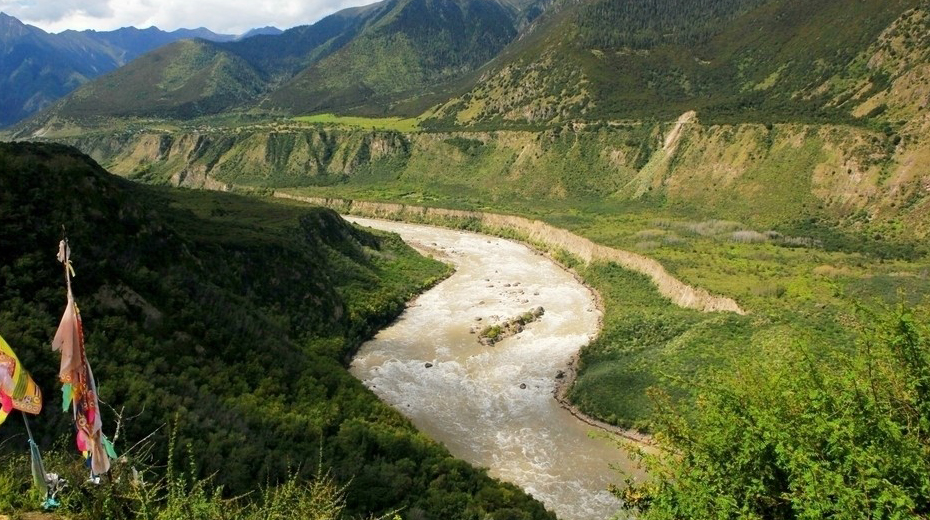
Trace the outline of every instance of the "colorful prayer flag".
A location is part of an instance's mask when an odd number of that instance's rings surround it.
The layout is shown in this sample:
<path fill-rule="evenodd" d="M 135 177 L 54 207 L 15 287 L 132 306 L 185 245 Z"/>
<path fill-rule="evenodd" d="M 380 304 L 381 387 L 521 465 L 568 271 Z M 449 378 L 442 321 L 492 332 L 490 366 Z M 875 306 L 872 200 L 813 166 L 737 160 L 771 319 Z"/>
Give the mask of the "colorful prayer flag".
<path fill-rule="evenodd" d="M 77 448 L 91 458 L 91 467 L 94 474 L 104 474 L 110 469 L 110 459 L 106 448 L 107 442 L 102 432 L 102 421 L 99 411 L 99 405 L 96 386 L 91 369 L 86 357 L 82 324 L 79 310 L 74 300 L 70 280 L 73 273 L 70 262 L 70 250 L 66 240 L 61 240 L 58 257 L 65 267 L 67 286 L 67 304 L 57 332 L 52 343 L 52 350 L 61 352 L 61 360 L 59 377 L 64 386 L 63 395 L 66 411 L 68 402 L 70 402 L 77 431 Z"/>
<path fill-rule="evenodd" d="M 0 424 L 4 421 L 11 410 L 16 409 L 26 413 L 37 414 L 42 410 L 42 394 L 30 375 L 23 367 L 16 355 L 6 341 L 0 336 Z"/>

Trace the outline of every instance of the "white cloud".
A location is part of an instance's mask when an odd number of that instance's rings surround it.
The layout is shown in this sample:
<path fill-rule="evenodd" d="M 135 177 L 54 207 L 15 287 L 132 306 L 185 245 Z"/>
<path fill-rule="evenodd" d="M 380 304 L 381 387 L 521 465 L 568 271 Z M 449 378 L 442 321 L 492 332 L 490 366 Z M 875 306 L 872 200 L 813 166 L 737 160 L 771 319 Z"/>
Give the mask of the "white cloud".
<path fill-rule="evenodd" d="M 205 27 L 219 33 L 240 34 L 252 28 L 272 25 L 283 29 L 312 23 L 343 8 L 371 3 L 376 0 L 0 0 L 0 10 L 27 23 L 51 32 L 58 32 L 68 29 L 111 30 L 127 26 L 143 28 L 154 25 L 164 30 Z"/>

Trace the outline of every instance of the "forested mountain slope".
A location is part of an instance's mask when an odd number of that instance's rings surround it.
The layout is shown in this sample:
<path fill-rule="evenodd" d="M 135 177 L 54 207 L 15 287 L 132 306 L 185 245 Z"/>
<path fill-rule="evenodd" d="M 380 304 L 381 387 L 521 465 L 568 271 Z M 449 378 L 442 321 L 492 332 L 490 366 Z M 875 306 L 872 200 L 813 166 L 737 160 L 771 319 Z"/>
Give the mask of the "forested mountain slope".
<path fill-rule="evenodd" d="M 377 106 L 388 101 L 391 95 L 435 85 L 475 69 L 491 59 L 516 36 L 513 14 L 500 3 L 486 0 L 394 0 L 385 4 L 378 16 L 362 34 L 342 49 L 302 72 L 286 85 L 272 93 L 265 105 L 280 108 L 293 113 L 303 113 L 340 108 L 352 108 L 358 105 Z"/>
<path fill-rule="evenodd" d="M 252 67 L 243 59 L 204 40 L 183 40 L 161 48 L 138 59 L 118 70 L 84 86 L 65 99 L 56 104 L 57 117 L 90 121 L 101 118 L 152 115 L 156 114 L 170 118 L 190 118 L 219 112 L 230 106 L 251 100 L 266 89 L 266 81 L 261 73 Z"/>
<path fill-rule="evenodd" d="M 348 41 L 361 29 L 372 12 L 377 10 L 375 6 L 347 9 L 325 18 L 313 25 L 296 27 L 277 35 L 260 35 L 237 41 L 216 43 L 203 40 L 181 41 L 161 48 L 85 86 L 37 117 L 36 123 L 42 124 L 48 121 L 79 121 L 85 124 L 104 124 L 112 118 L 157 117 L 182 120 L 221 112 L 254 103 L 260 96 L 308 65 L 338 49 Z"/>
<path fill-rule="evenodd" d="M 71 458 L 55 456 L 55 471 L 81 471 L 69 416 L 60 412 L 57 354 L 48 347 L 65 303 L 63 271 L 55 256 L 63 225 L 68 232 L 76 274 L 73 287 L 84 323 L 88 355 L 104 404 L 104 431 L 113 438 L 116 410 L 124 410 L 124 428 L 115 446 L 136 467 L 162 467 L 168 457 L 166 440 L 176 423 L 175 462 L 190 452 L 195 475 L 210 476 L 228 497 L 274 485 L 294 472 L 313 474 L 320 463 L 346 489 L 349 514 L 363 516 L 402 508 L 422 518 L 446 519 L 518 514 L 520 518 L 552 518 L 540 505 L 512 485 L 504 485 L 451 456 L 443 448 L 416 432 L 405 418 L 382 403 L 347 372 L 343 363 L 360 341 L 401 313 L 408 298 L 446 273 L 445 266 L 415 254 L 395 236 L 375 236 L 345 223 L 334 211 L 269 203 L 227 194 L 162 189 L 142 186 L 114 177 L 73 149 L 57 145 L 1 144 L 0 153 L 0 334 L 11 344 L 45 393 L 45 409 L 32 423 L 41 447 L 48 451 L 59 438 Z M 63 513 L 83 518 L 134 518 L 139 510 L 132 497 L 114 494 L 94 503 L 79 497 L 115 491 L 110 485 L 86 489 L 75 479 L 71 497 L 63 496 Z M 5 479 L 2 506 L 20 512 L 37 504 L 32 494 L 8 490 L 27 486 L 28 468 L 4 457 Z M 141 461 L 129 447 L 154 432 L 155 460 Z M 3 424 L 3 439 L 20 438 L 18 420 Z M 20 442 L 3 442 L 4 450 L 19 450 Z M 153 485 L 158 475 L 149 473 L 142 478 Z M 80 510 L 89 503 L 108 510 Z"/>
<path fill-rule="evenodd" d="M 365 6 L 345 9 L 328 16 L 313 24 L 295 27 L 276 35 L 261 35 L 240 41 L 221 44 L 217 46 L 242 58 L 269 78 L 280 81 L 284 81 L 319 60 L 342 47 L 359 33 L 373 17 L 383 9 L 384 2 L 378 2 Z"/>
<path fill-rule="evenodd" d="M 537 124 L 579 119 L 671 118 L 689 110 L 697 110 L 705 122 L 850 122 L 877 115 L 862 103 L 880 92 L 892 93 L 894 81 L 907 71 L 889 69 L 887 59 L 872 59 L 881 48 L 892 46 L 911 71 L 917 62 L 926 64 L 926 47 L 920 43 L 926 32 L 926 3 L 918 0 L 811 0 L 735 0 L 719 2 L 669 0 L 593 0 L 556 5 L 533 29 L 484 70 L 468 93 L 447 103 L 436 116 L 437 125 L 476 125 Z"/>

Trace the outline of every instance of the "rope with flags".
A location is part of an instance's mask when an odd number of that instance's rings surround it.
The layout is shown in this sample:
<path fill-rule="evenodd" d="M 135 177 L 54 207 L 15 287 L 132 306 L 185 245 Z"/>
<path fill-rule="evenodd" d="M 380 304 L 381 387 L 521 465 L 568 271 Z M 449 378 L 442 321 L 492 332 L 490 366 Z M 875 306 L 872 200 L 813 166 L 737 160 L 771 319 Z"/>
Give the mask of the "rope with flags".
<path fill-rule="evenodd" d="M 96 481 L 98 476 L 107 472 L 110 467 L 110 458 L 116 457 L 113 447 L 102 431 L 102 421 L 94 377 L 86 357 L 82 324 L 80 314 L 72 293 L 71 278 L 75 275 L 70 259 L 70 248 L 66 238 L 59 243 L 58 261 L 64 266 L 67 289 L 67 303 L 58 329 L 52 343 L 52 350 L 61 352 L 61 360 L 59 378 L 63 384 L 63 412 L 71 408 L 77 433 L 77 447 L 89 461 L 91 472 L 91 480 Z"/>

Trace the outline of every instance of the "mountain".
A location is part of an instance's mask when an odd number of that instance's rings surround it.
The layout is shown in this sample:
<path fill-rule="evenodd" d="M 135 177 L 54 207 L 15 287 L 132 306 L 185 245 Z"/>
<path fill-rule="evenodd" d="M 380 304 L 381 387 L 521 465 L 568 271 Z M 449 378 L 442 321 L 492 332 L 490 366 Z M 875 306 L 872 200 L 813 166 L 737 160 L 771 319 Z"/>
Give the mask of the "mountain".
<path fill-rule="evenodd" d="M 182 117 L 257 107 L 275 113 L 300 114 L 312 111 L 345 109 L 362 104 L 370 108 L 459 77 L 489 61 L 517 35 L 518 8 L 493 0 L 385 0 L 377 4 L 342 10 L 312 25 L 293 28 L 278 35 L 259 35 L 232 42 L 203 42 L 197 50 L 179 44 L 164 48 L 162 53 L 130 68 L 120 69 L 75 94 L 42 118 L 92 116 L 93 107 L 98 107 L 97 116 Z M 221 91 L 228 82 L 236 94 L 219 103 L 216 96 L 190 97 L 190 89 L 162 88 L 165 73 L 177 70 L 202 70 L 198 78 Z M 202 62 L 204 53 L 235 64 L 242 76 L 230 75 L 230 69 L 208 69 Z M 526 7 L 539 2 L 514 2 Z M 148 84 L 137 83 L 138 78 L 147 78 Z"/>
<path fill-rule="evenodd" d="M 438 84 L 473 70 L 491 59 L 516 36 L 514 13 L 495 1 L 481 0 L 396 0 L 385 4 L 361 34 L 332 55 L 320 60 L 271 94 L 263 105 L 298 113 L 351 108 L 357 105 L 383 104 L 397 94 Z"/>
<path fill-rule="evenodd" d="M 373 15 L 379 12 L 383 2 L 365 6 L 345 9 L 328 16 L 313 24 L 292 28 L 278 35 L 259 35 L 235 42 L 218 45 L 222 49 L 241 57 L 272 80 L 279 83 L 285 81 L 301 70 L 339 49 L 357 35 L 365 26 Z"/>
<path fill-rule="evenodd" d="M 926 64 L 919 44 L 925 20 L 900 20 L 905 13 L 921 4 L 919 0 L 857 0 L 853 2 L 833 0 L 691 0 L 592 0 L 556 4 L 515 43 L 472 79 L 472 83 L 439 110 L 434 119 L 439 126 L 553 123 L 573 119 L 591 120 L 661 118 L 670 119 L 689 110 L 697 110 L 704 121 L 850 121 L 869 112 L 860 103 L 878 93 L 890 91 L 895 72 L 882 70 L 885 60 L 871 61 L 881 43 Z M 886 33 L 896 21 L 908 25 L 913 36 L 893 42 Z"/>
<path fill-rule="evenodd" d="M 179 30 L 168 32 L 152 27 L 146 29 L 126 28 L 106 32 L 69 30 L 58 34 L 50 34 L 36 27 L 24 24 L 15 18 L 0 12 L 0 126 L 10 125 L 42 109 L 86 82 L 121 66 L 149 51 L 180 39 L 199 38 L 214 41 L 232 41 L 234 36 L 216 34 L 204 28 Z"/>
<path fill-rule="evenodd" d="M 211 42 L 204 40 L 186 40 L 167 45 L 81 88 L 38 117 L 40 125 L 49 120 L 79 120 L 83 122 L 116 117 L 162 117 L 182 119 L 217 113 L 253 103 L 261 95 L 314 61 L 329 54 L 351 39 L 364 25 L 373 9 L 363 7 L 343 10 L 312 25 L 293 28 L 278 35 L 258 35 L 237 41 Z"/>
<path fill-rule="evenodd" d="M 56 38 L 37 28 L 23 24 L 14 18 L 0 12 L 0 125 L 4 126 L 15 122 L 43 108 L 56 99 L 103 72 L 115 68 L 118 59 L 108 45 L 88 39 L 82 35 L 70 38 Z"/>
<path fill-rule="evenodd" d="M 230 35 L 218 34 L 202 27 L 195 29 L 180 29 L 170 32 L 166 32 L 154 27 L 143 29 L 132 27 L 126 27 L 112 31 L 99 32 L 91 30 L 81 31 L 65 31 L 55 36 L 64 36 L 83 35 L 103 42 L 122 52 L 120 56 L 121 66 L 150 51 L 179 40 L 197 38 L 215 42 L 232 41 L 237 37 Z"/>
<path fill-rule="evenodd" d="M 808 229 L 811 222 L 827 222 L 875 237 L 927 236 L 930 232 L 928 187 L 924 165 L 930 160 L 927 73 L 930 68 L 930 6 L 922 0 L 809 0 L 686 0 L 554 2 L 491 61 L 453 80 L 414 88 L 415 93 L 447 94 L 447 98 L 418 121 L 424 135 L 374 129 L 379 121 L 360 119 L 355 129 L 272 123 L 242 129 L 200 125 L 169 131 L 136 127 L 135 133 L 75 135 L 75 121 L 112 108 L 113 98 L 129 106 L 148 107 L 148 100 L 112 95 L 87 97 L 85 113 L 67 111 L 86 102 L 77 94 L 55 112 L 63 119 L 24 127 L 20 136 L 64 137 L 123 175 L 135 175 L 151 181 L 198 185 L 205 180 L 275 187 L 342 184 L 388 183 L 401 192 L 429 186 L 442 197 L 465 193 L 477 200 L 605 201 L 607 205 L 654 204 L 670 210 L 694 212 L 706 218 L 735 219 L 765 228 Z M 267 69 L 241 67 L 240 76 L 264 79 L 260 97 L 282 115 L 295 106 L 321 111 L 332 105 L 385 113 L 409 93 L 378 94 L 363 72 L 379 71 L 373 62 L 353 70 L 363 42 L 374 41 L 385 26 L 402 36 L 399 23 L 412 1 L 376 4 L 278 37 L 257 37 L 244 41 L 290 37 L 297 43 L 311 41 L 320 59 L 290 80 L 267 80 L 300 67 L 301 44 L 277 61 L 262 59 Z M 398 51 L 383 60 L 405 75 L 373 77 L 381 90 L 418 79 L 396 62 L 399 56 L 416 57 Z M 138 115 L 170 114 L 179 104 L 168 95 L 163 104 Z M 210 44 L 250 61 L 237 43 Z M 231 100 L 248 98 L 249 89 L 239 88 Z M 426 43 L 429 31 L 409 31 Z M 247 48 L 271 53 L 269 44 Z M 448 10 L 469 4 L 444 2 Z M 311 90 L 332 81 L 332 90 Z M 340 63 L 352 75 L 335 70 Z M 251 85 L 238 79 L 229 85 Z M 240 106 L 254 106 L 251 97 Z"/>
<path fill-rule="evenodd" d="M 150 117 L 187 118 L 216 113 L 249 104 L 276 85 L 345 44 L 362 28 L 373 8 L 363 7 L 343 10 L 312 25 L 295 27 L 279 34 L 259 34 L 236 41 L 212 42 L 205 40 L 178 41 L 163 47 L 85 86 L 40 115 L 31 125 L 43 125 L 50 121 L 78 119 L 84 122 L 115 117 Z"/>
<path fill-rule="evenodd" d="M 263 35 L 268 35 L 273 36 L 281 34 L 283 31 L 277 27 L 271 26 L 264 26 L 266 27 L 256 28 L 252 29 L 238 36 L 236 39 L 240 40 L 249 38 L 254 36 Z"/>
<path fill-rule="evenodd" d="M 344 362 L 364 339 L 399 315 L 410 296 L 445 276 L 446 266 L 417 254 L 395 236 L 365 232 L 326 209 L 284 204 L 229 194 L 153 188 L 114 177 L 71 147 L 0 142 L 0 293 L 0 334 L 9 341 L 45 393 L 47 402 L 32 426 L 49 468 L 66 472 L 73 487 L 64 496 L 70 514 L 91 517 L 148 518 L 154 509 L 139 514 L 141 497 L 131 491 L 130 465 L 150 484 L 146 495 L 160 496 L 165 463 L 184 468 L 185 478 L 208 478 L 225 512 L 254 499 L 254 494 L 294 476 L 311 477 L 320 466 L 345 490 L 346 517 L 366 517 L 400 510 L 418 512 L 416 518 L 452 519 L 493 518 L 555 519 L 539 503 L 513 485 L 500 483 L 482 471 L 452 457 L 445 448 L 415 431 L 409 421 L 381 401 L 349 373 Z M 106 434 L 115 439 L 122 461 L 116 463 L 104 498 L 83 482 L 87 476 L 71 443 L 58 442 L 74 433 L 71 417 L 59 411 L 58 355 L 47 346 L 65 303 L 61 265 L 54 258 L 63 228 L 67 229 L 75 272 L 73 288 L 81 309 L 88 357 L 98 384 Z M 20 462 L 22 450 L 7 443 L 0 453 L 3 476 L 13 482 L 30 474 L 9 458 L 11 451 Z M 16 487 L 0 490 L 6 511 L 23 512 L 39 505 Z M 274 518 L 307 518 L 306 504 L 287 502 L 296 514 L 275 513 Z M 20 421 L 5 422 L 4 439 L 23 436 Z M 146 438 L 151 442 L 151 458 L 131 447 Z M 115 438 L 116 410 L 125 410 L 119 436 Z M 171 505 L 152 500 L 151 508 L 170 510 Z M 247 500 L 225 501 L 249 493 Z M 202 513 L 200 518 L 227 516 Z"/>
<path fill-rule="evenodd" d="M 252 96 L 230 96 L 228 105 L 207 103 L 197 114 L 258 108 L 263 112 L 292 115 L 328 111 L 366 115 L 418 115 L 435 106 L 423 123 L 427 128 L 482 127 L 559 124 L 568 120 L 672 119 L 689 110 L 698 110 L 704 122 L 781 121 L 854 123 L 858 120 L 886 122 L 877 94 L 894 97 L 893 79 L 911 74 L 929 60 L 921 58 L 921 19 L 901 20 L 902 15 L 921 4 L 921 0 L 857 0 L 851 4 L 837 0 L 632 0 L 541 1 L 537 0 L 386 0 L 368 6 L 344 10 L 309 26 L 298 27 L 276 35 L 261 35 L 238 41 L 215 43 L 215 49 L 241 57 L 262 80 Z M 190 111 L 164 108 L 191 102 L 161 91 L 157 103 L 144 95 L 136 105 L 100 112 L 150 117 L 173 117 Z M 890 59 L 870 59 L 893 48 L 909 58 L 894 70 L 887 70 Z M 190 55 L 179 50 L 162 56 L 180 69 L 190 68 Z M 896 23 L 913 36 L 897 42 L 885 33 Z M 88 104 L 105 107 L 108 103 L 87 94 Z M 233 84 L 252 83 L 251 77 L 234 78 Z M 64 105 L 61 114 L 75 113 Z"/>
<path fill-rule="evenodd" d="M 60 117 L 75 119 L 134 116 L 152 114 L 181 119 L 219 112 L 229 106 L 243 103 L 252 99 L 264 90 L 266 83 L 261 74 L 242 59 L 204 40 L 181 40 L 147 54 L 112 73 L 99 78 L 76 91 L 63 102 L 57 112 Z"/>

